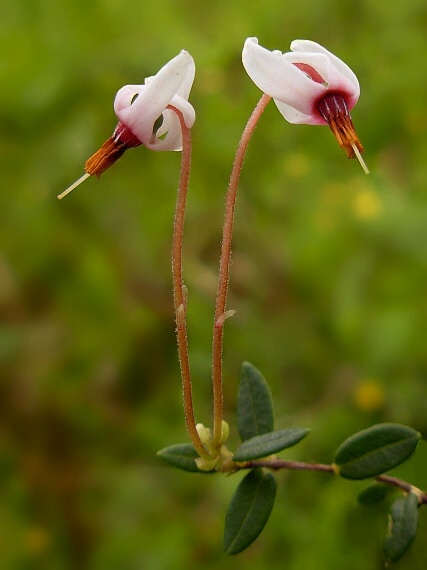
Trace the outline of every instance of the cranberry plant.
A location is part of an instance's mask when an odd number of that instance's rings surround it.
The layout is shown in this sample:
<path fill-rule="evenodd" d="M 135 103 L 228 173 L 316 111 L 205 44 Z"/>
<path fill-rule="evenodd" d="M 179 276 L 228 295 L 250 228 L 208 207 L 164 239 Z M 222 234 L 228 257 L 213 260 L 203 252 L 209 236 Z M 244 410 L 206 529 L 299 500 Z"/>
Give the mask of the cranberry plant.
<path fill-rule="evenodd" d="M 183 151 L 174 224 L 172 253 L 173 295 L 185 418 L 189 441 L 170 445 L 158 452 L 160 457 L 175 468 L 198 474 L 233 474 L 239 471 L 247 473 L 237 487 L 226 514 L 223 546 L 226 553 L 234 555 L 249 547 L 265 527 L 275 502 L 277 484 L 276 472 L 286 470 L 319 472 L 349 480 L 367 480 L 368 486 L 358 497 L 360 505 L 371 505 L 387 500 L 390 506 L 390 520 L 383 546 L 385 563 L 393 563 L 400 559 L 412 543 L 416 534 L 419 508 L 427 503 L 427 494 L 407 481 L 388 475 L 388 471 L 403 463 L 416 451 L 421 434 L 410 426 L 391 423 L 380 423 L 348 436 L 325 464 L 281 459 L 277 454 L 296 445 L 309 435 L 309 428 L 292 426 L 276 431 L 272 393 L 262 373 L 251 363 L 243 362 L 237 398 L 237 426 L 241 441 L 237 449 L 228 449 L 229 424 L 224 419 L 223 376 L 224 325 L 235 313 L 227 304 L 234 217 L 239 180 L 248 144 L 266 106 L 273 99 L 279 111 L 288 122 L 295 124 L 328 125 L 347 158 L 357 158 L 366 174 L 368 169 L 362 157 L 364 149 L 356 133 L 350 114 L 360 95 L 359 83 L 355 74 L 345 63 L 315 42 L 304 40 L 292 41 L 290 52 L 270 51 L 260 46 L 256 38 L 248 38 L 244 45 L 242 59 L 247 73 L 263 93 L 245 127 L 237 149 L 227 192 L 212 340 L 212 383 L 213 409 L 212 428 L 196 421 L 193 399 L 193 382 L 189 359 L 187 328 L 188 293 L 184 284 L 182 259 L 185 217 L 191 166 L 191 129 L 195 120 L 195 112 L 188 100 L 195 75 L 195 65 L 191 54 L 183 51 L 170 61 L 153 77 L 146 79 L 143 85 L 128 85 L 119 90 L 113 105 L 119 122 L 113 134 L 86 163 L 86 173 L 58 197 L 63 197 L 89 176 L 99 176 L 129 149 L 142 145 L 150 149 Z"/>

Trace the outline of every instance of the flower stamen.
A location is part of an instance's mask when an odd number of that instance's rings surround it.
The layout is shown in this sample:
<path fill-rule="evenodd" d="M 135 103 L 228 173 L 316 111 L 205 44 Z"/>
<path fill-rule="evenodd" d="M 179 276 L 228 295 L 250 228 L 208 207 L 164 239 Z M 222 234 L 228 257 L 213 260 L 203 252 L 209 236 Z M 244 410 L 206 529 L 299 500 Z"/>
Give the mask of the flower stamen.
<path fill-rule="evenodd" d="M 86 161 L 85 167 L 85 171 L 90 175 L 98 177 L 117 161 L 127 150 L 142 145 L 141 141 L 134 135 L 130 129 L 121 122 L 119 122 L 116 127 L 112 135 L 101 147 L 95 154 Z"/>
<path fill-rule="evenodd" d="M 346 152 L 348 158 L 357 158 L 366 174 L 370 173 L 361 155 L 364 149 L 355 131 L 353 123 L 350 116 L 345 98 L 339 94 L 328 94 L 316 105 L 319 112 L 328 124 L 339 144 Z"/>
<path fill-rule="evenodd" d="M 123 123 L 119 122 L 116 127 L 112 136 L 108 139 L 103 144 L 85 163 L 85 169 L 86 173 L 58 196 L 60 200 L 66 196 L 90 176 L 94 176 L 98 177 L 117 161 L 128 149 L 141 145 L 139 140 Z"/>
<path fill-rule="evenodd" d="M 104 172 L 122 156 L 128 147 L 124 142 L 116 139 L 112 136 L 104 142 L 100 149 L 93 154 L 85 163 L 85 170 L 90 175 L 99 177 Z"/>

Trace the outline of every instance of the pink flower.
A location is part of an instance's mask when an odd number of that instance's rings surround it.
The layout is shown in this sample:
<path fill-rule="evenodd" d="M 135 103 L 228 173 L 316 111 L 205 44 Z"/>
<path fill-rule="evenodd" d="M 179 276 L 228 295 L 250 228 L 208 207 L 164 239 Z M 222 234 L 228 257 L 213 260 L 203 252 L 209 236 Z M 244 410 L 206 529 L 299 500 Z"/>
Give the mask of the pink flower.
<path fill-rule="evenodd" d="M 175 112 L 167 108 L 170 104 L 182 112 L 187 127 L 191 129 L 195 120 L 195 110 L 188 101 L 189 95 L 195 75 L 195 67 L 194 60 L 188 52 L 182 50 L 179 55 L 170 61 L 153 77 L 147 78 L 143 85 L 128 85 L 121 88 L 117 93 L 114 104 L 114 110 L 121 123 L 137 138 L 140 144 L 157 151 L 170 150 L 178 151 L 182 149 L 181 130 L 179 120 Z M 161 125 L 156 126 L 160 117 Z"/>
<path fill-rule="evenodd" d="M 127 149 L 143 145 L 155 151 L 182 151 L 182 137 L 181 124 L 177 112 L 181 114 L 187 128 L 191 128 L 195 120 L 195 112 L 188 99 L 195 75 L 195 64 L 191 55 L 184 50 L 159 70 L 155 76 L 146 78 L 144 84 L 123 86 L 118 92 L 114 102 L 114 109 L 119 121 L 112 135 L 93 156 L 86 161 L 85 168 L 86 173 L 57 197 L 61 199 L 69 193 L 91 175 L 99 176 L 120 158 Z"/>
<path fill-rule="evenodd" d="M 340 145 L 346 152 L 349 159 L 357 156 L 367 171 L 366 167 L 361 159 L 363 148 L 356 134 L 349 112 L 357 102 L 360 94 L 359 84 L 356 75 L 345 63 L 317 43 L 307 40 L 294 40 L 291 45 L 291 52 L 270 51 L 258 45 L 257 38 L 248 38 L 244 45 L 242 56 L 243 64 L 250 77 L 259 88 L 274 99 L 276 105 L 285 119 L 291 123 L 317 125 L 328 124 Z"/>
<path fill-rule="evenodd" d="M 167 63 L 155 76 L 147 78 L 143 85 L 128 85 L 123 87 L 118 91 L 114 103 L 114 109 L 119 121 L 113 134 L 91 158 L 86 162 L 85 169 L 87 174 L 99 176 L 117 160 L 127 149 L 142 145 L 153 150 L 162 151 L 170 150 L 177 151 L 182 150 L 182 138 L 180 122 L 176 112 L 167 107 L 172 106 L 182 113 L 187 127 L 191 128 L 195 120 L 195 110 L 188 101 L 189 95 L 195 75 L 195 67 L 194 60 L 188 52 L 182 50 L 181 53 Z"/>

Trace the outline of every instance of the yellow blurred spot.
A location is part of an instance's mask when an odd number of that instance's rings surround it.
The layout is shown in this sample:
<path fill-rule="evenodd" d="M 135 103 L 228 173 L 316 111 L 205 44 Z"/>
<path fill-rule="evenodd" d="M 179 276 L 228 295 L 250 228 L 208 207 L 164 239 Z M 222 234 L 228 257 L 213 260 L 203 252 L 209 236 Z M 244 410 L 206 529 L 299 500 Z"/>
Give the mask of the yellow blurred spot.
<path fill-rule="evenodd" d="M 379 410 L 384 406 L 385 398 L 385 392 L 382 386 L 373 380 L 366 380 L 359 383 L 354 392 L 354 401 L 357 408 L 369 412 Z"/>
<path fill-rule="evenodd" d="M 380 214 L 382 209 L 382 205 L 380 200 L 377 194 L 370 190 L 366 189 L 357 193 L 354 200 L 354 210 L 357 217 L 364 219 L 371 219 L 376 217 Z"/>
<path fill-rule="evenodd" d="M 46 551 L 50 544 L 51 540 L 50 535 L 46 529 L 41 527 L 32 527 L 26 531 L 24 539 L 25 550 L 32 555 L 38 555 Z"/>

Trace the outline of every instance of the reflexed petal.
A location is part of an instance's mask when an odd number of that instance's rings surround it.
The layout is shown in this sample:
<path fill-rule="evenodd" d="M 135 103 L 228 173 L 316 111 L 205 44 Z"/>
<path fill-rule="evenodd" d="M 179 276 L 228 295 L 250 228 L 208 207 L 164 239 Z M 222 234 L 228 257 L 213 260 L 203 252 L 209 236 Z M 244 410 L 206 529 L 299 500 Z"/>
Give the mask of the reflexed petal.
<path fill-rule="evenodd" d="M 150 142 L 145 144 L 146 147 L 156 151 L 178 151 L 182 150 L 182 132 L 179 118 L 175 112 L 171 109 L 167 109 L 162 113 L 163 121 L 156 134 L 152 136 Z M 180 96 L 177 95 L 172 98 L 171 105 L 182 112 L 186 126 L 191 128 L 195 120 L 195 111 L 191 104 Z"/>
<path fill-rule="evenodd" d="M 292 64 L 302 63 L 312 67 L 317 74 L 319 74 L 325 83 L 329 83 L 330 80 L 328 76 L 329 75 L 328 60 L 326 56 L 322 54 L 309 53 L 305 54 L 289 52 L 283 54 L 283 58 L 288 62 Z"/>
<path fill-rule="evenodd" d="M 337 69 L 341 73 L 359 90 L 359 83 L 357 78 L 353 71 L 343 61 L 327 50 L 324 47 L 317 43 L 309 40 L 294 40 L 291 44 L 291 49 L 293 52 L 304 53 L 310 52 L 311 53 L 318 53 L 326 55 Z"/>
<path fill-rule="evenodd" d="M 348 76 L 344 74 L 337 68 L 332 60 L 328 60 L 328 75 L 330 79 L 330 83 L 329 88 L 331 91 L 336 90 L 341 92 L 344 94 L 348 109 L 350 110 L 354 107 L 358 100 L 360 95 L 360 88 L 357 79 L 355 84 L 350 80 Z"/>
<path fill-rule="evenodd" d="M 115 111 L 118 117 L 145 146 L 152 144 L 153 125 L 181 88 L 184 93 L 188 91 L 194 77 L 194 60 L 188 52 L 182 52 L 177 56 L 169 61 L 157 74 L 148 80 L 144 86 L 139 86 L 139 95 L 132 104 L 131 90 L 136 86 L 127 86 L 118 91 L 114 105 Z"/>
<path fill-rule="evenodd" d="M 283 57 L 292 64 L 303 63 L 311 67 L 325 80 L 327 89 L 331 91 L 337 91 L 345 94 L 347 104 L 349 109 L 353 108 L 359 97 L 360 93 L 359 84 L 355 85 L 344 75 L 337 68 L 328 56 L 324 54 L 316 53 L 287 52 Z"/>
<path fill-rule="evenodd" d="M 195 121 L 196 116 L 195 115 L 195 111 L 192 105 L 185 99 L 182 96 L 176 95 L 171 100 L 170 104 L 180 110 L 183 114 L 185 123 L 187 128 L 191 128 Z"/>
<path fill-rule="evenodd" d="M 243 64 L 247 72 L 256 85 L 263 91 L 275 99 L 293 107 L 298 111 L 307 115 L 311 114 L 313 110 L 313 102 L 327 91 L 324 86 L 311 80 L 278 52 L 272 52 L 258 45 L 252 37 L 245 41 L 242 56 Z"/>
<path fill-rule="evenodd" d="M 116 97 L 114 103 L 114 110 L 116 114 L 123 109 L 130 107 L 132 103 L 139 94 L 145 89 L 145 85 L 126 85 L 117 92 Z"/>
<path fill-rule="evenodd" d="M 188 100 L 191 89 L 194 81 L 195 75 L 195 63 L 193 59 L 189 53 L 183 50 L 180 54 L 184 54 L 187 58 L 188 55 L 188 61 L 186 74 L 181 84 L 177 90 L 176 94 L 182 97 L 183 99 Z"/>
<path fill-rule="evenodd" d="M 151 141 L 145 144 L 146 147 L 156 151 L 178 151 L 182 150 L 182 137 L 180 121 L 178 117 L 174 111 L 166 109 L 163 114 L 163 122 L 155 135 L 153 135 Z"/>

